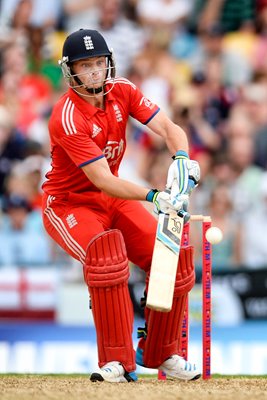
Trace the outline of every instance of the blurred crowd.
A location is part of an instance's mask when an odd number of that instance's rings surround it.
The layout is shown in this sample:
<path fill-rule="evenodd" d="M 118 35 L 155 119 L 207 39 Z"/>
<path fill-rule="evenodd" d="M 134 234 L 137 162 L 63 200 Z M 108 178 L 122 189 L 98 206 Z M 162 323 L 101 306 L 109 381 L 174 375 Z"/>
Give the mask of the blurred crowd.
<path fill-rule="evenodd" d="M 221 244 L 213 247 L 213 268 L 261 268 L 267 265 L 267 0 L 30 0 L 0 0 L 0 196 L 1 204 L 0 227 L 0 265 L 26 265 L 71 264 L 71 260 L 49 239 L 43 229 L 40 210 L 42 193 L 41 188 L 45 173 L 50 167 L 49 138 L 47 124 L 53 105 L 66 89 L 57 61 L 61 58 L 62 44 L 67 34 L 81 28 L 97 29 L 103 34 L 116 56 L 117 74 L 129 79 L 142 89 L 145 95 L 167 112 L 171 119 L 187 132 L 190 145 L 190 157 L 200 163 L 202 173 L 201 182 L 191 197 L 190 213 L 210 215 L 214 225 L 222 229 L 224 238 Z M 120 174 L 149 187 L 161 189 L 165 186 L 167 170 L 172 160 L 162 140 L 151 135 L 145 127 L 131 120 L 128 127 L 128 150 Z M 195 246 L 197 264 L 201 256 L 201 226 L 196 223 L 191 227 L 191 241 Z"/>

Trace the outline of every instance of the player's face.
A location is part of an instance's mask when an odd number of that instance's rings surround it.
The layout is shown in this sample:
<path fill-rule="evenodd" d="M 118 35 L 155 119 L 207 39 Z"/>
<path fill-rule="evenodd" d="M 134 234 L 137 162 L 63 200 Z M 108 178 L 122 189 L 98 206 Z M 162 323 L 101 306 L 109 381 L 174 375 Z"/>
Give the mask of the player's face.
<path fill-rule="evenodd" d="M 88 87 L 91 88 L 102 86 L 105 80 L 106 76 L 107 69 L 106 62 L 106 57 L 102 56 L 100 57 L 96 57 L 79 60 L 73 63 L 73 69 L 74 73 L 78 75 L 80 80 Z"/>

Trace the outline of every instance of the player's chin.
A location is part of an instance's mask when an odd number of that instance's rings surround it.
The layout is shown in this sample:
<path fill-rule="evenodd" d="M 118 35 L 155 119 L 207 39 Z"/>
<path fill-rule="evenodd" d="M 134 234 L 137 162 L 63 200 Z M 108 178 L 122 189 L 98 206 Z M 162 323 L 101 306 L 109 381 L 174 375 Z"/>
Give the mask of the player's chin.
<path fill-rule="evenodd" d="M 97 90 L 98 93 L 101 88 L 103 89 L 104 86 L 104 82 L 101 81 L 101 82 L 94 83 L 93 85 L 91 84 L 86 88 L 90 89 L 92 91 Z"/>
<path fill-rule="evenodd" d="M 104 81 L 102 78 L 101 80 L 91 81 L 88 86 L 93 89 L 93 88 L 97 88 L 104 85 Z"/>

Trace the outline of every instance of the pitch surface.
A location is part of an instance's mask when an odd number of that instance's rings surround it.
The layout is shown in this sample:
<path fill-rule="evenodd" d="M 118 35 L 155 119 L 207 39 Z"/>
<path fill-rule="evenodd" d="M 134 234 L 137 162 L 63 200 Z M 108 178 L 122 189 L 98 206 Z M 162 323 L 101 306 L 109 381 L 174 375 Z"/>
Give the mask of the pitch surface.
<path fill-rule="evenodd" d="M 199 380 L 194 382 L 160 381 L 156 379 L 146 378 L 141 378 L 138 382 L 127 384 L 91 383 L 87 377 L 83 376 L 72 376 L 68 377 L 31 375 L 15 376 L 8 376 L 2 375 L 0 378 L 0 400 L 7 400 L 80 400 L 84 399 L 105 400 L 141 400 L 145 398 L 152 400 L 180 400 L 212 400 L 219 399 L 228 400 L 244 400 L 248 399 L 259 400 L 267 399 L 267 378 L 213 378 L 207 381 Z"/>

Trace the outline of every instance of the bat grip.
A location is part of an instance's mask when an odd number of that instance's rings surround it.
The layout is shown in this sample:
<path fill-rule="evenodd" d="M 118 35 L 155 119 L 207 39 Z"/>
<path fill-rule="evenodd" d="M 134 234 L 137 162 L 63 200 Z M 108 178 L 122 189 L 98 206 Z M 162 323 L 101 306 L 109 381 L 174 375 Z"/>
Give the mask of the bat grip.
<path fill-rule="evenodd" d="M 186 211 L 182 209 L 180 209 L 177 213 L 178 216 L 184 219 L 185 223 L 189 221 L 188 220 L 190 219 L 190 213 L 189 213 Z"/>

